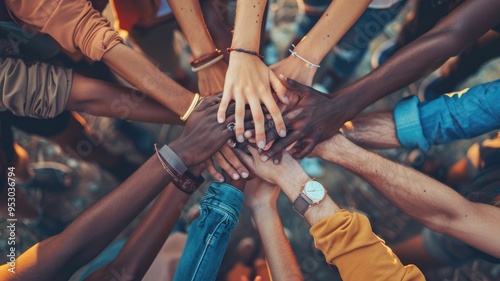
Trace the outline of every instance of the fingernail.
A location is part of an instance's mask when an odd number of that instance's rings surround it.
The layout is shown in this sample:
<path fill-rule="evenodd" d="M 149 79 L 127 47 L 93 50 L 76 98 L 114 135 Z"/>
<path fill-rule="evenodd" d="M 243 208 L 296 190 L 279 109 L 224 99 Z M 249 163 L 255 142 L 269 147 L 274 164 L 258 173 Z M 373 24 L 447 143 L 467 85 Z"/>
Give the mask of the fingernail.
<path fill-rule="evenodd" d="M 278 165 L 279 164 L 279 160 L 277 159 L 276 159 L 273 161 L 275 165 Z"/>
<path fill-rule="evenodd" d="M 222 183 L 223 181 L 224 183 L 224 176 L 223 178 L 222 176 L 218 178 L 218 181 Z"/>
<path fill-rule="evenodd" d="M 241 177 L 236 173 L 233 174 L 233 179 L 236 180 L 237 180 Z"/>
<path fill-rule="evenodd" d="M 289 102 L 290 104 L 288 96 L 285 96 L 285 102 L 288 106 Z"/>
<path fill-rule="evenodd" d="M 247 172 L 242 172 L 242 176 L 243 178 L 247 178 L 249 176 Z"/>
<path fill-rule="evenodd" d="M 282 129 L 280 132 L 280 136 L 283 137 L 287 136 L 286 135 L 286 130 Z"/>
<path fill-rule="evenodd" d="M 222 117 L 218 117 L 218 123 L 223 123 L 224 122 L 224 118 Z"/>
<path fill-rule="evenodd" d="M 264 156 L 266 155 L 262 156 L 261 157 L 261 161 L 265 162 L 266 161 L 269 159 L 268 156 Z"/>
<path fill-rule="evenodd" d="M 238 135 L 237 140 L 238 142 L 242 143 L 244 140 L 244 136 L 242 135 Z"/>
<path fill-rule="evenodd" d="M 263 148 L 265 147 L 265 142 L 261 140 L 261 141 L 258 142 L 258 147 L 262 149 Z"/>
<path fill-rule="evenodd" d="M 245 137 L 248 138 L 252 137 L 252 132 L 248 130 L 249 131 L 245 131 L 244 134 Z"/>

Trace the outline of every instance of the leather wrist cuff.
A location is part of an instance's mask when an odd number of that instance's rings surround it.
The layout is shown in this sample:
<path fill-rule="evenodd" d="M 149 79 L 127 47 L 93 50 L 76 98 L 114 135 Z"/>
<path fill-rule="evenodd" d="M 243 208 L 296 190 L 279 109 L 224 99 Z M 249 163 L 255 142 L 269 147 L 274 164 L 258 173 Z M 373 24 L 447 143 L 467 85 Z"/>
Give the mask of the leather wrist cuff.
<path fill-rule="evenodd" d="M 193 68 L 197 68 L 213 60 L 218 57 L 222 54 L 222 51 L 218 49 L 217 48 L 214 52 L 204 56 L 191 62 L 191 65 Z"/>

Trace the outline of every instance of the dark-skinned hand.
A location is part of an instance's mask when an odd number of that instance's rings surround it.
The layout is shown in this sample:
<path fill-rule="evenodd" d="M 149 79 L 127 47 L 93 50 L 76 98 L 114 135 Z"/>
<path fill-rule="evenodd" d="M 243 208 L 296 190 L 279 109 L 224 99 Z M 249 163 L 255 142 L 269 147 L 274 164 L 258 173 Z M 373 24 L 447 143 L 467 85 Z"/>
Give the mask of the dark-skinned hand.
<path fill-rule="evenodd" d="M 263 152 L 261 156 L 261 161 L 266 161 L 276 155 L 281 153 L 288 147 L 294 144 L 291 151 L 294 158 L 302 158 L 308 155 L 318 143 L 330 138 L 337 133 L 339 129 L 346 121 L 346 111 L 348 108 L 341 98 L 336 99 L 332 99 L 326 95 L 312 88 L 301 84 L 291 79 L 288 79 L 280 75 L 280 79 L 287 89 L 286 94 L 290 101 L 288 105 L 284 105 L 283 109 L 283 116 L 288 132 L 287 136 L 283 138 L 278 138 L 276 133 L 272 131 L 268 133 L 268 142 L 274 140 L 272 147 L 268 150 Z"/>
<path fill-rule="evenodd" d="M 235 135 L 234 131 L 230 131 L 227 126 L 230 122 L 234 122 L 235 118 L 234 114 L 235 110 L 234 103 L 231 103 L 227 111 L 228 116 L 223 123 L 218 123 L 215 117 L 223 94 L 219 94 L 202 100 L 198 106 L 194 110 L 187 120 L 185 127 L 180 137 L 175 140 L 169 145 L 178 155 L 184 162 L 186 166 L 190 167 L 200 164 L 209 158 L 225 144 L 227 140 Z M 251 119 L 250 110 L 246 110 L 245 119 Z"/>

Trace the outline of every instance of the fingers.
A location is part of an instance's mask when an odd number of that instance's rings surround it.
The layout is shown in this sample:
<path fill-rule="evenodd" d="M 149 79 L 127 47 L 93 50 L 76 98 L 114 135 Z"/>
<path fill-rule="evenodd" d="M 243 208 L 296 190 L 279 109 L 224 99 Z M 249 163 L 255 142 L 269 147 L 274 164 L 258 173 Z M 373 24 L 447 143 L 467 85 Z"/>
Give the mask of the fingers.
<path fill-rule="evenodd" d="M 317 141 L 315 140 L 309 140 L 311 141 L 307 141 L 305 147 L 299 150 L 299 149 L 292 155 L 294 158 L 299 159 L 303 158 L 310 154 L 314 149 L 317 143 Z"/>
<path fill-rule="evenodd" d="M 241 101 L 237 102 L 236 101 L 235 116 L 235 130 L 236 138 L 238 142 L 243 142 L 244 140 L 244 135 L 243 137 L 244 131 L 244 127 L 245 107 L 245 103 Z"/>
<path fill-rule="evenodd" d="M 250 106 L 252 113 L 254 123 L 255 135 L 258 147 L 263 148 L 266 144 L 266 139 L 265 126 L 264 121 L 265 121 L 261 106 L 259 100 L 253 100 L 250 102 Z"/>
<path fill-rule="evenodd" d="M 287 133 L 286 131 L 286 127 L 282 117 L 281 112 L 278 107 L 274 101 L 270 102 L 266 102 L 267 101 L 267 99 L 264 104 L 267 108 L 273 120 L 275 127 L 275 128 L 278 133 L 280 137 L 285 137 Z"/>
<path fill-rule="evenodd" d="M 208 172 L 210 173 L 213 178 L 219 182 L 224 182 L 224 177 L 216 168 L 212 160 L 211 159 L 207 159 L 205 163 L 207 167 Z"/>
<path fill-rule="evenodd" d="M 242 163 L 238 158 L 233 151 L 235 151 L 234 150 L 227 146 L 223 146 L 220 151 L 222 155 L 227 161 L 237 172 L 242 178 L 248 178 L 249 174 L 248 170 Z"/>
<path fill-rule="evenodd" d="M 275 91 L 278 98 L 281 102 L 285 104 L 289 104 L 289 100 L 286 94 L 287 94 L 287 89 L 283 84 L 281 81 L 271 69 L 269 72 L 269 77 L 271 86 L 274 90 Z"/>
<path fill-rule="evenodd" d="M 240 176 L 236 170 L 225 158 L 220 151 L 217 151 L 213 156 L 214 160 L 233 180 L 237 180 L 240 179 Z"/>
<path fill-rule="evenodd" d="M 219 123 L 223 123 L 224 122 L 226 117 L 226 113 L 229 103 L 231 100 L 231 96 L 228 94 L 223 94 L 222 99 L 220 103 L 219 108 L 217 114 L 217 119 Z"/>
<path fill-rule="evenodd" d="M 291 144 L 296 141 L 297 141 L 302 138 L 302 136 L 300 132 L 293 132 L 289 134 L 289 135 L 282 139 L 276 141 L 272 147 L 267 151 L 262 154 L 260 158 L 264 162 L 268 160 L 284 150 Z"/>
<path fill-rule="evenodd" d="M 240 149 L 234 149 L 233 152 L 246 167 L 253 167 L 253 157 L 249 155 L 248 155 L 243 151 Z"/>

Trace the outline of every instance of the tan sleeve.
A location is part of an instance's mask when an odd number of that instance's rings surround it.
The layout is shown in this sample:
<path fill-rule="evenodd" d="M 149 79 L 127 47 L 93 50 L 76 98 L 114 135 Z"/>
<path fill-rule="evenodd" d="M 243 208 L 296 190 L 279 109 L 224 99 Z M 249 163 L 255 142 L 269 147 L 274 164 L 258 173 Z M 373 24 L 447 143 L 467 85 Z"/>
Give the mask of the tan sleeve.
<path fill-rule="evenodd" d="M 372 231 L 368 218 L 358 213 L 351 213 L 345 209 L 333 215 L 320 221 L 311 227 L 310 232 L 314 238 L 316 247 L 322 251 L 326 258 L 327 262 L 337 266 L 343 280 L 347 281 L 351 280 L 355 281 L 362 280 L 425 280 L 425 278 L 419 269 L 413 265 L 404 266 L 390 248 L 385 245 L 385 242 L 375 235 Z"/>
<path fill-rule="evenodd" d="M 92 60 L 97 61 L 101 60 L 105 52 L 123 41 L 116 30 L 111 27 L 109 21 L 100 14 L 97 10 L 93 9 L 90 1 L 82 0 L 6 0 L 5 2 L 10 10 L 18 20 L 22 21 L 22 27 L 30 31 L 36 31 L 47 34 L 54 38 L 64 49 L 71 53 L 75 53 L 79 51 Z"/>
<path fill-rule="evenodd" d="M 39 62 L 34 63 L 30 65 L 19 59 L 5 58 L 0 58 L 0 89 L 2 89 L 0 104 L 0 111 L 11 111 L 14 115 L 38 118 L 52 118 L 61 113 L 65 108 L 70 94 L 72 82 L 72 70 L 67 68 L 62 67 Z"/>

